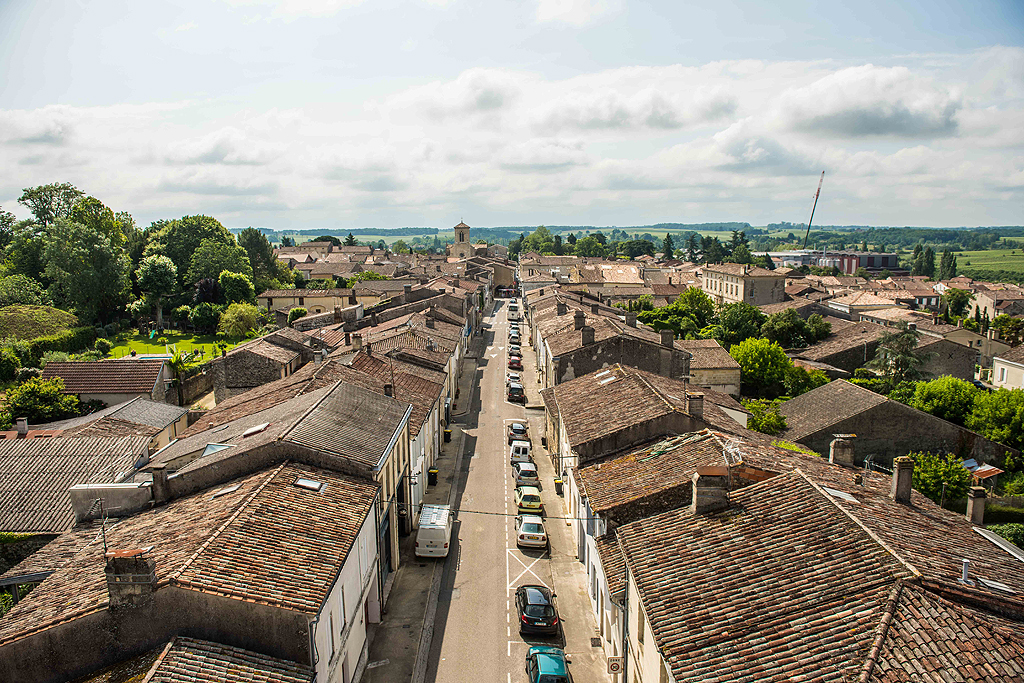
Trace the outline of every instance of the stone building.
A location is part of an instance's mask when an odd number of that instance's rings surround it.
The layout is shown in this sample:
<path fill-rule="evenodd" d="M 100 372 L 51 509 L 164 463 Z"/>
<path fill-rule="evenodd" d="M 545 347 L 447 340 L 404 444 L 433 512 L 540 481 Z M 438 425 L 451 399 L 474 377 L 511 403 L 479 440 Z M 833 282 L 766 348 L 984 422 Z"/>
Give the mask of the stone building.
<path fill-rule="evenodd" d="M 702 288 L 719 306 L 737 302 L 744 302 L 756 306 L 781 302 L 785 300 L 785 276 L 763 268 L 740 264 L 724 263 L 726 264 L 712 264 L 704 266 Z"/>

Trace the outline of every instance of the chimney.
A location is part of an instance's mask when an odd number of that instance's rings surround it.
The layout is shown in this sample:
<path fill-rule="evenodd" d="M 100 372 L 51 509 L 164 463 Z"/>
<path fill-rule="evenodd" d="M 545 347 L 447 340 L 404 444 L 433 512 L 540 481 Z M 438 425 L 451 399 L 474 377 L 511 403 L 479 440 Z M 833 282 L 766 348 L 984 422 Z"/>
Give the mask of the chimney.
<path fill-rule="evenodd" d="M 434 329 L 435 327 L 435 322 L 433 318 L 427 318 L 426 321 L 426 327 L 430 329 Z"/>
<path fill-rule="evenodd" d="M 567 313 L 567 306 L 564 302 L 560 301 L 556 303 L 556 314 L 560 316 Z"/>
<path fill-rule="evenodd" d="M 152 473 L 152 480 L 151 493 L 154 504 L 158 505 L 166 502 L 170 496 L 168 485 L 168 480 L 167 465 L 164 463 L 158 463 L 153 465 L 150 469 Z"/>
<path fill-rule="evenodd" d="M 984 487 L 978 486 L 971 486 L 968 492 L 968 499 L 966 513 L 966 519 L 973 524 L 977 526 L 982 526 L 984 518 L 986 499 L 986 491 Z"/>
<path fill-rule="evenodd" d="M 394 397 L 394 388 L 393 384 L 389 383 L 384 383 L 384 395 L 390 397 Z"/>
<path fill-rule="evenodd" d="M 635 328 L 637 324 L 637 313 L 632 311 L 627 311 L 625 314 L 625 321 L 626 325 Z"/>
<path fill-rule="evenodd" d="M 357 300 L 355 295 L 354 292 L 353 293 L 349 295 L 349 304 L 351 305 L 355 305 L 357 304 Z"/>
<path fill-rule="evenodd" d="M 692 498 L 690 507 L 692 514 L 701 514 L 727 508 L 729 504 L 728 492 L 729 472 L 728 468 L 719 466 L 699 466 L 692 476 Z"/>
<path fill-rule="evenodd" d="M 670 348 L 674 348 L 674 343 L 675 335 L 674 331 L 669 329 L 665 329 L 660 331 L 661 337 L 661 342 L 663 346 Z"/>
<path fill-rule="evenodd" d="M 600 308 L 599 304 L 595 303 L 591 305 L 591 312 L 595 315 L 599 314 Z"/>
<path fill-rule="evenodd" d="M 668 276 L 668 285 L 671 286 L 673 285 L 672 278 L 671 276 Z"/>
<path fill-rule="evenodd" d="M 1000 339 L 1000 332 L 998 328 L 990 327 L 988 331 L 988 337 L 990 340 L 997 341 Z"/>
<path fill-rule="evenodd" d="M 957 327 L 963 327 L 963 319 L 958 319 L 957 322 Z"/>
<path fill-rule="evenodd" d="M 686 409 L 688 414 L 692 417 L 699 419 L 703 419 L 704 392 L 686 392 Z"/>
<path fill-rule="evenodd" d="M 440 294 L 445 294 L 446 292 L 446 288 L 439 288 L 439 290 L 438 290 Z"/>
<path fill-rule="evenodd" d="M 937 312 L 933 312 L 932 317 L 932 323 L 934 324 L 938 324 L 939 318 L 939 313 Z"/>
<path fill-rule="evenodd" d="M 456 277 L 452 279 L 454 280 L 453 281 L 454 287 L 459 287 L 460 285 L 460 278 Z"/>
<path fill-rule="evenodd" d="M 854 445 L 852 439 L 854 435 L 840 434 L 836 434 L 834 440 L 830 443 L 829 454 L 829 462 L 838 465 L 846 467 L 854 467 Z"/>
<path fill-rule="evenodd" d="M 405 297 L 407 302 L 411 294 L 411 290 L 412 288 L 411 284 L 406 284 L 404 285 L 403 286 L 403 293 Z"/>
<path fill-rule="evenodd" d="M 436 268 L 436 272 L 442 272 L 442 267 L 439 265 L 437 265 Z"/>
<path fill-rule="evenodd" d="M 905 456 L 895 458 L 893 465 L 893 473 L 890 497 L 895 501 L 900 503 L 909 504 L 911 499 L 912 482 L 912 478 L 914 467 L 914 463 L 912 459 Z"/>
<path fill-rule="evenodd" d="M 156 584 L 155 561 L 145 555 L 152 547 L 111 551 L 106 553 L 105 558 L 106 563 L 105 572 L 109 596 L 109 605 L 111 609 L 138 606 L 147 597 L 154 592 Z"/>
<path fill-rule="evenodd" d="M 27 418 L 23 417 L 16 418 L 16 427 L 17 433 L 19 437 L 23 437 L 27 436 L 28 430 L 28 422 Z"/>
<path fill-rule="evenodd" d="M 584 326 L 581 330 L 581 341 L 583 346 L 586 346 L 595 343 L 595 328 L 588 326 Z"/>
<path fill-rule="evenodd" d="M 585 315 L 583 311 L 577 310 L 574 314 L 574 329 L 579 330 L 583 328 L 585 323 Z"/>
<path fill-rule="evenodd" d="M 539 292 L 539 296 L 544 296 L 544 288 L 540 288 Z"/>
<path fill-rule="evenodd" d="M 351 340 L 353 351 L 357 352 L 361 350 L 362 346 L 362 334 L 354 334 L 351 336 Z"/>

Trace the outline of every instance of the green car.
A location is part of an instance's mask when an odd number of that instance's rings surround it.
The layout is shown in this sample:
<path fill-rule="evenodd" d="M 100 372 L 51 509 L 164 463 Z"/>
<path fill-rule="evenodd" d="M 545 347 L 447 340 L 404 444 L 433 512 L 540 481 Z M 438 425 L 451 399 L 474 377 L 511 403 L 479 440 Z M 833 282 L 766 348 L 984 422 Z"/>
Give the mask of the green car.
<path fill-rule="evenodd" d="M 573 679 L 568 670 L 568 660 L 564 651 L 560 648 L 543 646 L 536 646 L 529 649 L 526 656 L 526 668 L 529 683 L 572 683 Z"/>

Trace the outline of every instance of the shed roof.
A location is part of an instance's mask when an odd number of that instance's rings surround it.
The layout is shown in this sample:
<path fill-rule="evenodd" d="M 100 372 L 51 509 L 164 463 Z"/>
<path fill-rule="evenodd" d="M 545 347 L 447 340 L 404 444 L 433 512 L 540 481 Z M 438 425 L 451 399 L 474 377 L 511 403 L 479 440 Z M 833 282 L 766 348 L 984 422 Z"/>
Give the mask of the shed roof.
<path fill-rule="evenodd" d="M 166 361 L 162 359 L 132 359 L 111 359 L 95 362 L 48 362 L 42 372 L 42 379 L 63 378 L 66 394 L 129 394 L 134 393 L 151 394 L 156 386 Z"/>

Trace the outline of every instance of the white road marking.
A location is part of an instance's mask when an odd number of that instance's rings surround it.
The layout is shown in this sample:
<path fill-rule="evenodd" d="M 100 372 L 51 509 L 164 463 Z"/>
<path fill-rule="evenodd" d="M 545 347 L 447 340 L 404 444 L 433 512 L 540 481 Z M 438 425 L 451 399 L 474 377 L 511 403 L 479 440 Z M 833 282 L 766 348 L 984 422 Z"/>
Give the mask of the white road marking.
<path fill-rule="evenodd" d="M 513 586 L 512 584 L 517 583 L 522 577 L 528 573 L 534 576 L 538 582 L 546 587 L 548 587 L 546 583 L 532 570 L 532 567 L 544 557 L 542 556 L 535 559 L 528 566 L 514 554 L 511 549 L 507 549 L 507 557 L 510 556 L 514 558 L 524 569 L 513 581 L 508 584 L 508 588 L 510 591 Z M 506 559 L 506 566 L 508 570 L 509 564 Z"/>

